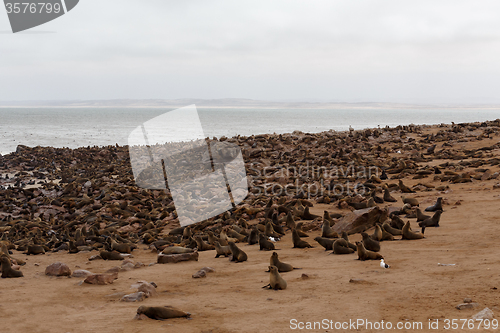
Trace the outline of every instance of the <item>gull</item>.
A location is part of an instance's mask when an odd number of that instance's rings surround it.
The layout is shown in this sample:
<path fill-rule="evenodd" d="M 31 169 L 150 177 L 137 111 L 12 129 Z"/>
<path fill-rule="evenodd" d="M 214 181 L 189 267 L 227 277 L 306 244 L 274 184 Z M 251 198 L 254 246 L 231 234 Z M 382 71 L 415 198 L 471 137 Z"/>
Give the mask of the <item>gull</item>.
<path fill-rule="evenodd" d="M 383 261 L 385 260 L 383 259 L 381 259 L 380 262 L 380 267 L 386 269 L 391 267 Z"/>

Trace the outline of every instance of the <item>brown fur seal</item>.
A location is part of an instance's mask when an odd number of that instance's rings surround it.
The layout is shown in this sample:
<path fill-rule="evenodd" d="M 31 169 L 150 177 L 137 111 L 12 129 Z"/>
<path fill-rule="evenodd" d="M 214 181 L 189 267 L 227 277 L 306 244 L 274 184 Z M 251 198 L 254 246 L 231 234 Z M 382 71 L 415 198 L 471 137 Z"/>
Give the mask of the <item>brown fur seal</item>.
<path fill-rule="evenodd" d="M 202 238 L 199 236 L 195 236 L 194 239 L 196 241 L 198 250 L 199 252 L 204 251 L 212 250 L 215 249 L 213 245 L 210 245 L 204 242 Z"/>
<path fill-rule="evenodd" d="M 132 251 L 131 244 L 123 243 L 120 244 L 118 243 L 113 239 L 111 239 L 111 249 L 116 251 L 120 253 L 125 253 L 130 254 Z"/>
<path fill-rule="evenodd" d="M 100 251 L 100 257 L 105 260 L 124 260 L 124 257 L 118 252 L 114 251 L 110 252 L 106 251 Z"/>
<path fill-rule="evenodd" d="M 383 236 L 382 233 L 382 232 L 379 226 L 375 225 L 375 228 L 374 232 L 371 236 L 371 238 L 377 241 L 381 241 Z"/>
<path fill-rule="evenodd" d="M 381 231 L 382 235 L 382 237 L 380 241 L 392 241 L 394 240 L 394 236 L 390 233 L 385 230 L 381 225 L 382 224 L 377 224 L 376 227 L 379 227 Z"/>
<path fill-rule="evenodd" d="M 436 211 L 434 215 L 431 217 L 425 220 L 418 223 L 420 227 L 439 227 L 440 218 L 443 211 L 439 211 L 441 210 L 437 211 Z"/>
<path fill-rule="evenodd" d="M 327 238 L 338 238 L 339 236 L 331 227 L 329 221 L 324 219 L 323 221 L 322 232 L 322 236 L 320 237 Z"/>
<path fill-rule="evenodd" d="M 443 210 L 442 203 L 442 197 L 440 197 L 436 200 L 438 201 L 433 205 L 426 208 L 425 211 L 431 212 L 435 212 L 439 210 Z"/>
<path fill-rule="evenodd" d="M 40 245 L 28 245 L 26 254 L 28 255 L 32 255 L 45 254 L 45 249 Z"/>
<path fill-rule="evenodd" d="M 265 233 L 264 231 L 265 236 L 270 237 L 278 238 L 282 236 L 278 234 L 275 231 L 271 222 L 267 222 L 265 226 Z"/>
<path fill-rule="evenodd" d="M 267 237 L 265 235 L 261 234 L 260 233 L 259 240 L 260 250 L 275 250 L 275 246 L 274 246 L 273 242 L 269 241 Z"/>
<path fill-rule="evenodd" d="M 270 276 L 270 283 L 262 288 L 270 287 L 269 288 L 269 289 L 278 290 L 282 290 L 286 289 L 287 285 L 286 281 L 282 278 L 278 271 L 278 267 L 270 265 L 272 266 L 269 266 Z"/>
<path fill-rule="evenodd" d="M 234 242 L 229 242 L 229 245 L 232 255 L 231 261 L 242 262 L 247 260 L 247 255 L 245 252 L 238 248 Z"/>
<path fill-rule="evenodd" d="M 194 252 L 194 249 L 190 248 L 183 247 L 179 246 L 173 246 L 169 247 L 165 247 L 161 253 L 161 254 L 165 255 L 174 254 L 189 253 Z"/>
<path fill-rule="evenodd" d="M 396 229 L 402 230 L 405 224 L 405 222 L 398 216 L 394 214 L 394 215 L 391 216 L 391 224 L 390 222 L 391 227 L 395 228 Z"/>
<path fill-rule="evenodd" d="M 270 258 L 270 265 L 273 266 L 277 267 L 279 273 L 280 272 L 287 272 L 291 271 L 295 269 L 300 269 L 298 268 L 294 268 L 292 265 L 285 263 L 279 261 L 278 254 L 275 252 L 273 252 Z"/>
<path fill-rule="evenodd" d="M 383 196 L 384 201 L 389 202 L 397 202 L 397 200 L 391 196 L 388 188 L 385 188 L 384 193 L 384 198 Z"/>
<path fill-rule="evenodd" d="M 0 257 L 1 269 L 2 274 L 1 277 L 4 278 L 12 278 L 23 277 L 23 273 L 21 271 L 15 270 L 11 267 L 11 262 L 9 258 L 4 254 L 3 253 Z"/>
<path fill-rule="evenodd" d="M 156 307 L 140 306 L 137 310 L 137 315 L 143 314 L 152 319 L 160 320 L 164 320 L 172 318 L 178 318 L 183 317 L 190 318 L 190 313 L 182 311 L 173 307 L 169 306 L 160 307 Z"/>
<path fill-rule="evenodd" d="M 363 261 L 366 260 L 378 260 L 383 259 L 383 256 L 378 253 L 367 250 L 364 246 L 362 242 L 356 242 L 357 247 L 358 259 Z"/>
<path fill-rule="evenodd" d="M 417 193 L 405 185 L 403 183 L 401 179 L 399 181 L 399 187 L 402 193 Z"/>
<path fill-rule="evenodd" d="M 421 208 L 417 208 L 416 213 L 417 218 L 417 222 L 425 221 L 426 220 L 431 217 L 429 215 L 425 215 L 420 209 Z"/>
<path fill-rule="evenodd" d="M 288 212 L 286 222 L 287 227 L 291 230 L 294 230 L 296 227 L 296 225 L 291 212 Z"/>
<path fill-rule="evenodd" d="M 362 235 L 364 247 L 368 250 L 376 252 L 379 252 L 380 250 L 380 242 L 370 237 L 366 232 L 362 232 L 361 235 Z"/>
<path fill-rule="evenodd" d="M 301 239 L 300 238 L 299 234 L 297 233 L 296 229 L 293 229 L 292 232 L 292 237 L 294 248 L 312 248 L 312 246 L 307 242 Z"/>
<path fill-rule="evenodd" d="M 402 231 L 399 229 L 394 228 L 389 224 L 386 221 L 382 226 L 383 230 L 384 230 L 389 233 L 393 235 L 394 236 L 398 235 L 402 235 Z"/>
<path fill-rule="evenodd" d="M 350 254 L 355 252 L 355 250 L 350 247 L 349 248 L 349 244 L 345 239 L 341 238 L 335 241 L 333 245 L 333 253 L 336 254 Z"/>
<path fill-rule="evenodd" d="M 219 242 L 218 241 L 214 241 L 214 245 L 216 250 L 216 254 L 215 258 L 217 258 L 222 255 L 223 256 L 227 257 L 231 255 L 232 253 L 229 245 L 227 246 L 221 246 Z"/>
<path fill-rule="evenodd" d="M 424 235 L 421 233 L 416 233 L 411 231 L 410 222 L 408 221 L 403 228 L 402 231 L 403 234 L 402 239 L 411 240 L 420 239 L 424 238 Z"/>
<path fill-rule="evenodd" d="M 343 231 L 342 234 L 342 238 L 345 239 L 348 245 L 348 247 L 352 248 L 355 252 L 357 250 L 357 246 L 354 244 L 350 242 L 348 237 L 347 232 Z"/>
<path fill-rule="evenodd" d="M 419 201 L 415 198 L 408 198 L 404 196 L 401 196 L 402 199 L 404 204 L 408 204 L 412 206 L 419 206 Z"/>
<path fill-rule="evenodd" d="M 325 252 L 327 250 L 333 250 L 333 244 L 335 241 L 335 239 L 332 239 L 320 237 L 319 236 L 313 239 L 319 243 L 319 244 L 325 248 Z"/>
<path fill-rule="evenodd" d="M 257 244 L 259 241 L 259 231 L 256 229 L 252 229 L 248 238 L 248 244 L 250 245 Z"/>

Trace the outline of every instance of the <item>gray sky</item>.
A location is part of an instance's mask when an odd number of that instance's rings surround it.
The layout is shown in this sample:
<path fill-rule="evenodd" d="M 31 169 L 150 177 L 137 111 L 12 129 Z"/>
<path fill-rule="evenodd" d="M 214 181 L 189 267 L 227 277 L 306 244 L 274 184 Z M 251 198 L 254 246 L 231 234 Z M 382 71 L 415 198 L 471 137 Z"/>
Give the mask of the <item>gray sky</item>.
<path fill-rule="evenodd" d="M 12 34 L 5 10 L 0 8 L 0 100 L 22 100 L 148 98 L 247 98 L 268 100 L 417 102 L 422 103 L 500 103 L 500 1 L 400 1 L 354 1 L 232 0 L 222 1 L 194 0 L 80 0 L 78 6 L 62 17 L 24 33 Z"/>

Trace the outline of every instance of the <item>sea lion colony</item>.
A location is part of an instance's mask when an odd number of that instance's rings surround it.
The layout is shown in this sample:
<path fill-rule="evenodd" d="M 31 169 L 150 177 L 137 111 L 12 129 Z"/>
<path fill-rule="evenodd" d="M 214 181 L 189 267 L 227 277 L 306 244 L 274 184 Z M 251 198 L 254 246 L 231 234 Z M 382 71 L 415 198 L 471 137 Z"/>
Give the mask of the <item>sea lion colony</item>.
<path fill-rule="evenodd" d="M 361 260 L 380 260 L 383 256 L 374 250 L 384 251 L 379 242 L 395 239 L 423 239 L 425 227 L 438 227 L 444 204 L 447 184 L 485 181 L 497 178 L 500 158 L 492 152 L 499 147 L 500 120 L 482 123 L 441 125 L 435 134 L 424 133 L 424 126 L 403 126 L 347 132 L 327 132 L 315 134 L 296 132 L 290 134 L 224 138 L 219 140 L 238 144 L 242 150 L 249 182 L 249 195 L 236 209 L 187 227 L 179 227 L 170 191 L 146 190 L 137 187 L 132 175 L 127 147 L 112 146 L 71 149 L 63 148 L 18 146 L 17 152 L 0 157 L 0 231 L 2 270 L 6 277 L 22 277 L 21 272 L 6 266 L 24 264 L 11 250 L 40 256 L 50 251 L 66 251 L 73 253 L 84 251 L 97 251 L 103 260 L 123 260 L 122 254 L 132 253 L 138 244 L 145 244 L 167 253 L 185 253 L 191 251 L 213 251 L 243 266 L 248 259 L 243 246 L 258 244 L 263 251 L 281 247 L 310 248 L 319 244 L 304 241 L 310 231 L 322 230 L 322 236 L 315 241 L 332 253 L 357 256 Z M 386 205 L 377 218 L 356 229 L 340 225 L 344 218 L 354 211 L 378 209 L 381 204 Z M 309 209 L 317 203 L 328 204 L 335 212 L 326 211 L 323 217 L 312 214 Z M 465 150 L 453 147 L 470 139 L 484 142 L 479 149 Z M 419 203 L 427 194 L 440 200 L 424 210 L 435 214 L 426 216 Z M 270 243 L 269 237 L 278 238 L 286 233 L 292 233 L 293 244 Z M 354 233 L 363 233 L 363 242 L 350 243 L 348 235 Z M 404 179 L 420 180 L 416 186 L 405 186 Z M 338 172 L 325 176 L 324 170 L 330 170 L 333 165 Z M 411 225 L 417 227 L 417 220 L 422 232 L 411 231 Z M 425 237 L 433 237 L 428 231 Z"/>

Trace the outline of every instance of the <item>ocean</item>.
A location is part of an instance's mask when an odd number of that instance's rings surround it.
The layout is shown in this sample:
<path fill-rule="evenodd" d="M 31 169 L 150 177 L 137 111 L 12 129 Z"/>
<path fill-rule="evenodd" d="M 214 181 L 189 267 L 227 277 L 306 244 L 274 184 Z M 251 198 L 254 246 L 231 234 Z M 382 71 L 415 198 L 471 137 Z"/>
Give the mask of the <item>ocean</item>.
<path fill-rule="evenodd" d="M 430 124 L 472 122 L 500 119 L 500 109 L 445 108 L 403 109 L 264 109 L 248 108 L 199 108 L 198 113 L 205 136 L 213 137 L 270 133 L 288 133 L 296 130 L 313 133 L 331 130 L 340 131 L 348 130 L 349 126 L 358 129 L 414 124 Z M 65 147 L 75 148 L 83 146 L 126 145 L 130 131 L 148 120 L 172 110 L 155 108 L 0 108 L 0 154 L 6 154 L 15 151 L 17 145 Z"/>

